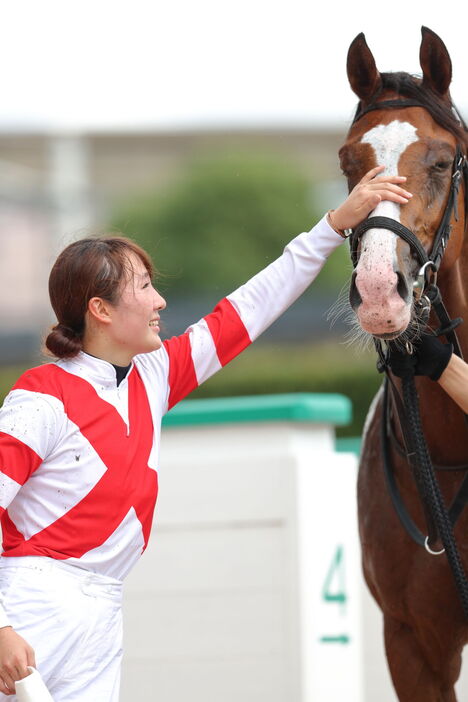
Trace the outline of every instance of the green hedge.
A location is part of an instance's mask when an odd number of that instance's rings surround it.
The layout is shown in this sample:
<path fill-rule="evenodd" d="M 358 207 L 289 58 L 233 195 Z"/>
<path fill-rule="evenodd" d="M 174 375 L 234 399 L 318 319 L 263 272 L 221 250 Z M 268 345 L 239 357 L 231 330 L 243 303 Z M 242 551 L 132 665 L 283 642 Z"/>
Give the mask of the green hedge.
<path fill-rule="evenodd" d="M 381 382 L 381 377 L 375 369 L 375 353 L 371 351 L 360 352 L 337 342 L 320 345 L 257 344 L 248 349 L 224 369 L 196 390 L 191 397 L 210 397 L 299 392 L 340 393 L 350 398 L 353 406 L 353 420 L 351 425 L 337 429 L 338 436 L 360 436 L 368 407 Z M 0 368 L 0 394 L 2 399 L 24 369 L 20 367 Z"/>

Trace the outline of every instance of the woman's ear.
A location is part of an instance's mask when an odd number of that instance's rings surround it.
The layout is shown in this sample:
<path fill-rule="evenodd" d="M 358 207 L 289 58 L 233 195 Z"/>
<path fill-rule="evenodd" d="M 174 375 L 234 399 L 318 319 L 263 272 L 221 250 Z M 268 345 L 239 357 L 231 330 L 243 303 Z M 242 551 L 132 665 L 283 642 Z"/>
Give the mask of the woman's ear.
<path fill-rule="evenodd" d="M 98 297 L 92 297 L 88 302 L 87 310 L 90 320 L 100 323 L 105 324 L 109 324 L 111 321 L 111 308 L 108 302 Z"/>

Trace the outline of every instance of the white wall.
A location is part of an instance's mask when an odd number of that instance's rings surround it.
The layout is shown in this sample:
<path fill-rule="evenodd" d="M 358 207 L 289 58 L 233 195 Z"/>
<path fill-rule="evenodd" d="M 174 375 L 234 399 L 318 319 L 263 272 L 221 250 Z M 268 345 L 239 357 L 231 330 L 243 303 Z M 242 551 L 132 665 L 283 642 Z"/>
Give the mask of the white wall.
<path fill-rule="evenodd" d="M 342 702 L 362 702 L 360 627 L 359 561 L 355 508 L 356 458 L 351 454 L 335 454 L 333 447 L 333 428 L 318 424 L 275 423 L 268 425 L 241 425 L 171 429 L 164 432 L 160 492 L 151 544 L 127 582 L 125 600 L 126 653 L 122 687 L 122 702 L 138 699 L 156 699 L 160 702 L 220 702 Z M 343 560 L 332 567 L 339 549 Z"/>

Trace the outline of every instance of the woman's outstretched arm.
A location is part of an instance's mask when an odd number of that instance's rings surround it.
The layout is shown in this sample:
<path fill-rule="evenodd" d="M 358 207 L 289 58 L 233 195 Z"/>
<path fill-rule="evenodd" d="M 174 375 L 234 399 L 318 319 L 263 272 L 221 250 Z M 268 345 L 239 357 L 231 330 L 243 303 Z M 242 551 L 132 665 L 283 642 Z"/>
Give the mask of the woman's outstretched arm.
<path fill-rule="evenodd" d="M 404 205 L 411 195 L 400 186 L 406 178 L 399 176 L 387 177 L 379 176 L 382 167 L 376 167 L 367 173 L 342 204 L 335 210 L 325 215 L 316 226 L 294 238 L 286 247 L 282 255 L 243 285 L 220 301 L 212 312 L 193 325 L 183 334 L 165 341 L 162 349 L 150 354 L 143 354 L 137 357 L 138 361 L 147 371 L 149 375 L 160 374 L 162 382 L 168 389 L 164 402 L 163 412 L 172 407 L 241 352 L 281 315 L 306 289 L 318 275 L 330 253 L 342 243 L 344 234 L 342 230 L 354 227 L 371 212 L 381 200 L 391 200 Z"/>

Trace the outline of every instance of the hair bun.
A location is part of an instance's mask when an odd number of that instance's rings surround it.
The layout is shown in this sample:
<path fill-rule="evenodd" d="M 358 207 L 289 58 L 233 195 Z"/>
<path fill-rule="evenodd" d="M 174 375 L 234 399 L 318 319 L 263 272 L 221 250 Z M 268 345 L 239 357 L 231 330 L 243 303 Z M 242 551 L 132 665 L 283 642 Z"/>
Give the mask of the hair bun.
<path fill-rule="evenodd" d="M 54 356 L 60 358 L 70 358 L 76 356 L 82 349 L 82 339 L 80 333 L 61 323 L 57 323 L 52 329 L 45 341 L 45 348 Z"/>
<path fill-rule="evenodd" d="M 80 334 L 70 327 L 61 323 L 59 323 L 53 327 L 53 330 L 59 330 L 63 335 L 69 339 L 74 339 L 80 336 Z"/>

